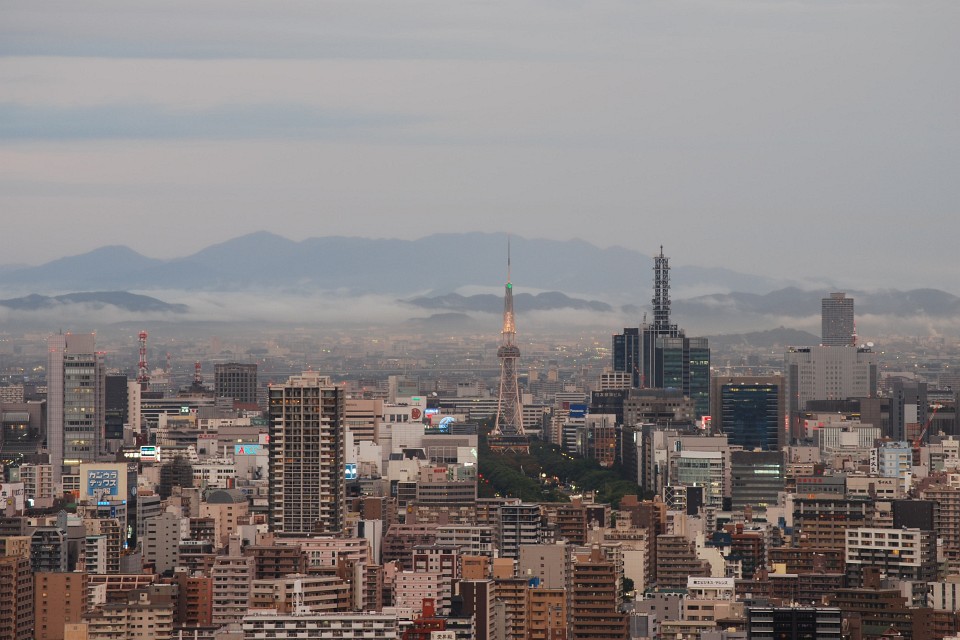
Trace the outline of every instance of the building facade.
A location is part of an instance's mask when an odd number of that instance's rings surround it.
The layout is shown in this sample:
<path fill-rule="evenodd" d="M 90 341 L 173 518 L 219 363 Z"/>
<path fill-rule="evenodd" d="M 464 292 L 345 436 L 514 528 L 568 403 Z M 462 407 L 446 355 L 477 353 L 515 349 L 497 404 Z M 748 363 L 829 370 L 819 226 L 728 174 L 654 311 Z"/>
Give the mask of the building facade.
<path fill-rule="evenodd" d="M 269 466 L 271 479 L 269 493 L 270 525 L 273 531 L 302 534 L 319 532 L 336 533 L 343 530 L 345 513 L 345 458 L 344 393 L 342 388 L 334 386 L 330 378 L 313 372 L 306 372 L 300 376 L 291 377 L 285 384 L 271 385 L 269 392 L 269 423 L 270 435 Z"/>

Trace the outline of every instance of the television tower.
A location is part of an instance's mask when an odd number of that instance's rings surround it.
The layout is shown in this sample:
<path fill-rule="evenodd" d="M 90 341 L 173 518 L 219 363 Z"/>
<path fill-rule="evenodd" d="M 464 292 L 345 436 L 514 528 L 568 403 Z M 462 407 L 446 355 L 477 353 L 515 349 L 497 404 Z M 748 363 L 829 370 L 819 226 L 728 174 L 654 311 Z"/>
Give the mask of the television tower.
<path fill-rule="evenodd" d="M 517 364 L 520 354 L 519 347 L 515 344 L 516 334 L 511 274 L 510 246 L 508 238 L 507 273 L 507 281 L 505 287 L 503 326 L 501 333 L 501 343 L 497 353 L 500 364 L 500 380 L 497 412 L 494 427 L 489 440 L 491 448 L 502 450 L 520 450 L 525 452 L 529 450 L 529 443 L 524 430 L 522 404 L 519 386 Z"/>
<path fill-rule="evenodd" d="M 149 376 L 147 362 L 147 341 L 148 333 L 145 331 L 141 331 L 138 336 L 139 342 L 139 356 L 137 381 L 140 386 L 142 391 L 147 391 L 149 386 Z"/>

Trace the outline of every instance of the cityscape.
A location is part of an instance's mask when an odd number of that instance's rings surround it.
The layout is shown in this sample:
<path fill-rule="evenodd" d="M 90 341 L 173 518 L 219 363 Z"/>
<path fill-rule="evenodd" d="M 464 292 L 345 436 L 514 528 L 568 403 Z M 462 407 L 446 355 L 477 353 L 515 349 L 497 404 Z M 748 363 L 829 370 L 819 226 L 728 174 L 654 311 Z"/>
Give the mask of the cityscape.
<path fill-rule="evenodd" d="M 960 640 L 960 263 L 950 248 L 960 233 L 959 2 L 776 0 L 270 0 L 3 0 L 0 20 L 0 640 Z"/>
<path fill-rule="evenodd" d="M 431 335 L 377 335 L 337 329 L 335 338 L 285 329 L 261 336 L 181 337 L 169 326 L 161 344 L 144 328 L 109 345 L 96 333 L 18 334 L 2 338 L 0 404 L 3 477 L 1 637 L 19 639 L 198 638 L 395 638 L 532 639 L 949 638 L 960 633 L 957 593 L 960 575 L 960 426 L 957 421 L 958 356 L 943 338 L 886 346 L 858 340 L 854 297 L 831 291 L 820 299 L 821 334 L 807 344 L 760 345 L 689 336 L 672 311 L 670 260 L 662 246 L 649 267 L 653 295 L 638 327 L 611 328 L 605 342 L 582 335 L 521 340 L 524 316 L 514 308 L 514 277 L 508 246 L 501 322 L 481 338 L 431 329 Z"/>

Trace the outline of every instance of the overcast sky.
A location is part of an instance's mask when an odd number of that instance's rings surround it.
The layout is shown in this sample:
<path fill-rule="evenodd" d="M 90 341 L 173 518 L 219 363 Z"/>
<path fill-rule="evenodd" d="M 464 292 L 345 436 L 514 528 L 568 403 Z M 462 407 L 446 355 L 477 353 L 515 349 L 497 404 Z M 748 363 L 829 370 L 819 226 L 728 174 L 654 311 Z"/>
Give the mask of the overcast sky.
<path fill-rule="evenodd" d="M 824 277 L 853 286 L 937 287 L 960 293 L 960 70 L 960 2 L 856 1 L 415 1 L 48 1 L 0 2 L 0 263 L 35 263 L 109 244 L 125 244 L 151 257 L 176 257 L 248 232 L 267 229 L 291 238 L 327 235 L 415 238 L 437 232 L 485 230 L 623 246 L 653 254 L 662 242 L 675 264 L 697 264 L 786 277 Z"/>

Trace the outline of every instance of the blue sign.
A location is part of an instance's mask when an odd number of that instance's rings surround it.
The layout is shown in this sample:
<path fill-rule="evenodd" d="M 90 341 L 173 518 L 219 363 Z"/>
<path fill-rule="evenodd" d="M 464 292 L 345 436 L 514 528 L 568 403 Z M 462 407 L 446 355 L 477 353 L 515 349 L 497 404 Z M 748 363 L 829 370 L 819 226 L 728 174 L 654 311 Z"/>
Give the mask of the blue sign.
<path fill-rule="evenodd" d="M 587 412 L 588 408 L 588 404 L 575 404 L 571 403 L 569 406 L 569 417 L 574 418 L 584 418 Z"/>
<path fill-rule="evenodd" d="M 119 496 L 119 474 L 117 470 L 89 470 L 87 473 L 87 483 L 88 487 L 87 492 L 88 496 L 102 495 Z"/>
<path fill-rule="evenodd" d="M 345 466 L 345 480 L 354 480 L 358 478 L 358 469 L 356 463 L 347 463 Z"/>

